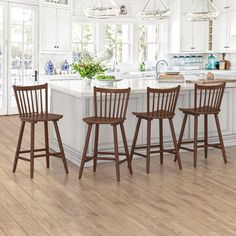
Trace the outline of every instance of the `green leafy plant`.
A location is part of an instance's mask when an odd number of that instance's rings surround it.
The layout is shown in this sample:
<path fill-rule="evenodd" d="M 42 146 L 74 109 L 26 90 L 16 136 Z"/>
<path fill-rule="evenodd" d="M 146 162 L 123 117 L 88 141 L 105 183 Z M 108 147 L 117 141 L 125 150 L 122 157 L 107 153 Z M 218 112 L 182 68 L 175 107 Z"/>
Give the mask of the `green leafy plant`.
<path fill-rule="evenodd" d="M 114 80 L 117 78 L 115 76 L 111 75 L 98 75 L 96 78 L 99 80 Z"/>
<path fill-rule="evenodd" d="M 101 62 L 94 60 L 84 60 L 82 59 L 77 62 L 73 63 L 71 66 L 73 74 L 74 73 L 79 73 L 82 78 L 86 78 L 91 79 L 97 75 L 104 73 L 107 69 L 106 67 L 101 64 Z"/>

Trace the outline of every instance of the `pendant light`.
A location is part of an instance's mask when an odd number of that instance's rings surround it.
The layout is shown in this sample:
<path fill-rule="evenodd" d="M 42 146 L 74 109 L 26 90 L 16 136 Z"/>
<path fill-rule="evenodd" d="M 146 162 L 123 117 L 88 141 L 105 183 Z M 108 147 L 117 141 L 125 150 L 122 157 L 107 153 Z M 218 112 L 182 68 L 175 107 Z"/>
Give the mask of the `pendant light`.
<path fill-rule="evenodd" d="M 118 5 L 112 0 L 94 0 L 94 2 L 92 6 L 85 9 L 84 10 L 85 15 L 90 18 L 105 19 L 117 16 L 120 14 L 120 9 Z"/>
<path fill-rule="evenodd" d="M 193 6 L 187 14 L 188 19 L 191 21 L 206 21 L 213 20 L 217 18 L 219 14 L 219 10 L 217 8 L 213 3 L 211 0 L 195 0 L 195 4 Z"/>
<path fill-rule="evenodd" d="M 143 8 L 139 13 L 139 16 L 144 20 L 160 20 L 169 18 L 171 16 L 171 12 L 170 8 L 165 1 L 166 0 L 147 0 Z"/>

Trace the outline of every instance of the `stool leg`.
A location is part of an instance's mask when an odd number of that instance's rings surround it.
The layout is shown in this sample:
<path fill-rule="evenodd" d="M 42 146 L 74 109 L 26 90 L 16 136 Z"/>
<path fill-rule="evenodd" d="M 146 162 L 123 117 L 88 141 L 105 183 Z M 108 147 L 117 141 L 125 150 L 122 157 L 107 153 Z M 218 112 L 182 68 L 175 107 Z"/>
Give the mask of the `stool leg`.
<path fill-rule="evenodd" d="M 117 130 L 117 126 L 115 125 L 114 124 L 113 129 L 114 141 L 115 157 L 116 170 L 117 180 L 119 183 L 120 179 L 120 171 L 119 156 L 118 143 Z"/>
<path fill-rule="evenodd" d="M 128 163 L 128 167 L 131 175 L 132 174 L 133 174 L 132 170 L 131 159 L 129 153 L 127 141 L 124 127 L 123 123 L 120 124 L 120 125 L 122 136 L 124 147 L 126 155 L 126 158 Z"/>
<path fill-rule="evenodd" d="M 83 154 L 80 166 L 79 175 L 79 179 L 81 179 L 83 173 L 84 165 L 86 158 L 88 147 L 91 133 L 92 127 L 92 126 L 93 125 L 89 124 L 86 137 L 85 142 L 83 153 Z"/>
<path fill-rule="evenodd" d="M 132 161 L 135 149 L 138 136 L 141 122 L 141 118 L 138 118 L 138 119 L 135 132 L 132 145 L 131 150 L 130 158 L 131 160 Z"/>
<path fill-rule="evenodd" d="M 220 124 L 218 116 L 218 114 L 216 114 L 214 115 L 217 128 L 217 130 L 218 134 L 221 147 L 223 158 L 226 165 L 227 163 L 227 159 L 225 149 L 222 135 L 221 131 Z"/>
<path fill-rule="evenodd" d="M 178 144 L 178 150 L 179 148 L 179 151 L 181 146 L 184 133 L 187 121 L 188 115 L 186 112 L 184 115 L 184 119 L 183 120 L 180 134 Z M 175 154 L 175 163 L 177 161 L 177 157 Z"/>
<path fill-rule="evenodd" d="M 159 135 L 160 149 L 160 162 L 162 166 L 163 164 L 163 120 L 161 119 L 159 119 Z"/>
<path fill-rule="evenodd" d="M 150 157 L 151 141 L 151 120 L 147 120 L 147 154 L 145 155 L 147 155 L 146 159 L 147 157 L 146 162 L 146 173 L 149 174 L 150 170 Z"/>
<path fill-rule="evenodd" d="M 197 153 L 198 137 L 198 117 L 196 114 L 194 117 L 194 167 L 197 167 Z"/>
<path fill-rule="evenodd" d="M 176 135 L 173 123 L 173 121 L 170 117 L 169 122 L 172 135 L 172 137 L 174 145 L 176 158 L 178 162 L 179 168 L 181 171 L 182 167 L 181 160 L 180 158 L 178 146 L 176 138 Z"/>
<path fill-rule="evenodd" d="M 205 147 L 204 148 L 204 153 L 206 159 L 208 155 L 208 145 L 207 147 L 208 143 L 208 115 L 204 115 L 204 143 Z"/>
<path fill-rule="evenodd" d="M 62 143 L 60 134 L 58 126 L 57 121 L 52 122 L 54 123 L 54 125 L 55 129 L 58 142 L 59 148 L 60 148 L 61 156 L 63 163 L 65 171 L 68 174 L 69 173 L 67 163 L 65 156 L 63 145 Z"/>
<path fill-rule="evenodd" d="M 35 132 L 35 123 L 31 123 L 31 136 L 30 147 L 31 145 L 30 150 L 30 177 L 33 178 L 34 172 L 34 148 Z"/>
<path fill-rule="evenodd" d="M 46 163 L 48 169 L 50 165 L 49 160 L 49 143 L 48 128 L 48 123 L 46 120 L 44 123 L 44 129 L 45 141 L 46 157 Z"/>
<path fill-rule="evenodd" d="M 23 121 L 22 120 L 21 125 L 20 131 L 19 135 L 17 147 L 15 157 L 13 168 L 13 173 L 15 173 L 18 161 L 19 155 L 20 150 L 23 136 L 25 126 L 25 122 Z"/>
<path fill-rule="evenodd" d="M 96 172 L 97 163 L 97 159 L 95 158 L 97 158 L 98 146 L 99 130 L 99 124 L 96 124 L 95 129 L 95 133 L 94 148 L 94 152 L 93 167 L 93 172 Z"/>

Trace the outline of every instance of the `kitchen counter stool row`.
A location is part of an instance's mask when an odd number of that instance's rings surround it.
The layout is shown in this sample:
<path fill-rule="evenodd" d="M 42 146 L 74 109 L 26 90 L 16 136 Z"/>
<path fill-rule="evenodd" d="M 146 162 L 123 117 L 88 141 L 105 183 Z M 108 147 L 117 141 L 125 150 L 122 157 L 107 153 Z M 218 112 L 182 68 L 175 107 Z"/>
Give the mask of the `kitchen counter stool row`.
<path fill-rule="evenodd" d="M 205 158 L 207 158 L 209 147 L 220 148 L 222 151 L 224 162 L 227 163 L 226 155 L 218 117 L 225 88 L 225 83 L 210 85 L 203 85 L 195 84 L 194 107 L 190 108 L 179 108 L 184 114 L 182 126 L 178 143 L 173 122 L 180 89 L 180 86 L 166 89 L 147 88 L 147 112 L 132 112 L 137 118 L 137 124 L 130 153 L 128 148 L 124 126 L 131 88 L 123 89 L 110 89 L 94 87 L 94 116 L 82 119 L 87 123 L 88 127 L 79 173 L 79 179 L 83 175 L 84 164 L 93 159 L 93 171 L 96 172 L 97 164 L 97 160 L 111 160 L 115 161 L 117 181 L 120 181 L 120 164 L 127 162 L 130 174 L 132 174 L 132 160 L 134 155 L 140 156 L 146 158 L 146 173 L 150 173 L 150 160 L 151 154 L 160 153 L 160 163 L 163 164 L 163 153 L 170 153 L 175 155 L 174 160 L 178 162 L 178 166 L 181 171 L 182 167 L 179 151 L 181 149 L 194 152 L 194 167 L 197 167 L 197 148 L 204 148 Z M 62 117 L 62 115 L 48 113 L 48 89 L 47 84 L 35 86 L 14 86 L 15 95 L 21 121 L 21 126 L 13 169 L 14 173 L 16 170 L 18 159 L 24 160 L 30 162 L 30 175 L 33 179 L 34 167 L 34 158 L 46 156 L 46 160 L 47 168 L 49 168 L 49 156 L 56 156 L 62 158 L 66 174 L 68 169 L 59 131 L 57 123 Z M 99 150 L 99 127 L 102 125 L 109 125 L 113 130 L 114 148 L 114 152 L 102 151 Z M 45 142 L 45 148 L 39 149 L 34 149 L 34 127 L 37 122 L 44 122 Z M 60 152 L 56 153 L 51 153 L 49 148 L 48 133 L 48 124 L 49 120 L 53 122 L 57 136 Z M 213 115 L 215 119 L 219 140 L 217 144 L 208 143 L 208 115 Z M 164 148 L 163 131 L 163 120 L 168 120 L 169 122 L 173 143 L 173 148 L 169 149 Z M 21 146 L 25 124 L 28 121 L 31 125 L 31 145 L 30 150 L 21 150 Z M 182 141 L 188 116 L 194 116 L 194 140 Z M 140 129 L 141 122 L 147 122 L 147 131 L 146 135 L 147 139 L 146 145 L 138 146 L 136 144 Z M 159 145 L 151 144 L 151 130 L 152 122 L 156 120 L 159 122 Z M 198 140 L 198 116 L 204 116 L 204 140 Z M 92 127 L 95 127 L 94 148 L 92 156 L 87 155 L 88 148 L 91 136 Z M 117 131 L 119 126 L 121 130 L 124 152 L 119 152 Z M 30 153 L 29 160 L 20 154 Z M 193 149 L 183 145 L 193 143 Z M 145 148 L 146 152 L 139 152 Z M 35 154 L 38 152 L 45 152 L 42 154 Z M 120 156 L 125 156 L 121 161 Z M 200 142 L 204 144 L 199 145 Z"/>

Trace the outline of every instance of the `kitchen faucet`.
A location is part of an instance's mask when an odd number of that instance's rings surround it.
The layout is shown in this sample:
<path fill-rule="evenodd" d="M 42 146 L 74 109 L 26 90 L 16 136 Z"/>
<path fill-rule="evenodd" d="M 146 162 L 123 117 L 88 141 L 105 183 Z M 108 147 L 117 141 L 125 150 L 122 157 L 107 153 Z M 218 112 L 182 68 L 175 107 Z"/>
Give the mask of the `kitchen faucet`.
<path fill-rule="evenodd" d="M 159 60 L 158 62 L 157 60 L 155 67 L 156 77 L 158 77 L 160 73 L 159 65 L 164 65 L 165 63 L 168 68 L 168 62 L 165 60 Z"/>

